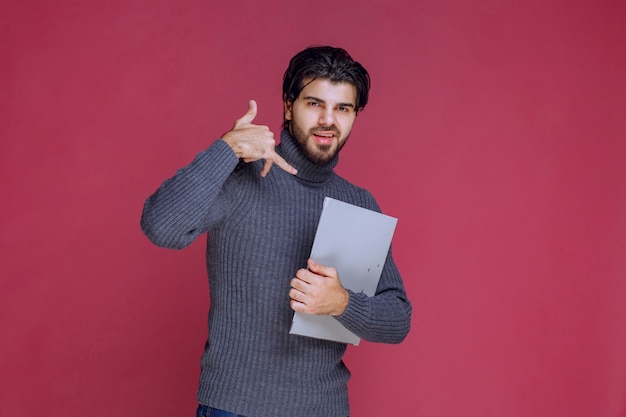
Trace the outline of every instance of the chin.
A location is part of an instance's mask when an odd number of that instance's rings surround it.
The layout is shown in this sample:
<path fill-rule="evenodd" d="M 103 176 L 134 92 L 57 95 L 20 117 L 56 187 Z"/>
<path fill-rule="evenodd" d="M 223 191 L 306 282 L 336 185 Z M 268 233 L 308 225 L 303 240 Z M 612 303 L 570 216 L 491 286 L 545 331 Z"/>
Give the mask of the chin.
<path fill-rule="evenodd" d="M 336 153 L 331 151 L 327 152 L 319 152 L 319 150 L 315 152 L 307 151 L 306 154 L 308 159 L 312 162 L 317 165 L 325 165 L 331 161 L 335 157 Z"/>

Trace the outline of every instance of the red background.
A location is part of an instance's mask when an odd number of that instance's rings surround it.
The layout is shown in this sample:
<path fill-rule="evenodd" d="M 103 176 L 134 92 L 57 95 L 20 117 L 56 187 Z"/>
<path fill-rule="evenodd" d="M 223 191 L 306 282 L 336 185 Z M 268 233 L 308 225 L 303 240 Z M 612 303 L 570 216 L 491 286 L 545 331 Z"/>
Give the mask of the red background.
<path fill-rule="evenodd" d="M 374 192 L 385 212 L 400 218 L 394 242 L 395 255 L 414 305 L 413 328 L 404 344 L 392 346 L 365 343 L 349 350 L 346 360 L 354 374 L 350 384 L 353 416 L 607 416 L 626 416 L 626 3 L 622 1 L 476 0 L 264 2 L 252 1 L 42 1 L 1 2 L 0 11 L 0 191 L 0 327 L 0 416 L 193 416 L 200 353 L 205 339 L 208 302 L 202 240 L 179 252 L 155 248 L 142 235 L 138 226 L 143 201 L 159 184 L 232 125 L 252 97 L 260 103 L 257 121 L 279 131 L 281 120 L 281 75 L 291 55 L 311 44 L 342 45 L 369 69 L 373 80 L 370 105 L 360 114 L 339 166 L 339 173 Z"/>

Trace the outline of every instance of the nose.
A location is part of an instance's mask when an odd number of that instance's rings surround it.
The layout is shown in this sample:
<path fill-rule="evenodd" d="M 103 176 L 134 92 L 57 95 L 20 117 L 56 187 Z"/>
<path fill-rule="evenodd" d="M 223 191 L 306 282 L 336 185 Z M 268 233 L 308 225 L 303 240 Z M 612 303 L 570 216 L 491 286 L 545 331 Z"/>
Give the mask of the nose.
<path fill-rule="evenodd" d="M 328 106 L 329 107 L 323 108 L 321 109 L 319 117 L 319 124 L 322 126 L 332 126 L 334 123 L 334 115 L 332 107 Z"/>

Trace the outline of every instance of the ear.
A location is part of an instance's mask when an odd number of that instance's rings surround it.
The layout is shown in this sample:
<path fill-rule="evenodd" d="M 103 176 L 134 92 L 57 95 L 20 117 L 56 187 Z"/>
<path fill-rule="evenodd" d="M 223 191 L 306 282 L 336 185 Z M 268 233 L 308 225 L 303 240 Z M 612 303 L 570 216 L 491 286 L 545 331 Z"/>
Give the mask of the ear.
<path fill-rule="evenodd" d="M 292 102 L 285 100 L 284 103 L 284 116 L 285 120 L 289 120 L 290 121 L 292 120 L 293 106 L 293 102 Z"/>

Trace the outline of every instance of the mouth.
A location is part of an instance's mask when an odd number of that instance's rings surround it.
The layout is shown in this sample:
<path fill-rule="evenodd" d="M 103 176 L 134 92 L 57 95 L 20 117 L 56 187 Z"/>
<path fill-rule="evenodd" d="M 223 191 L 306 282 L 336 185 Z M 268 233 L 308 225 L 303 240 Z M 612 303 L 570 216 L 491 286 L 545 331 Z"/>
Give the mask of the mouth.
<path fill-rule="evenodd" d="M 326 145 L 331 144 L 334 140 L 336 136 L 336 133 L 331 131 L 316 131 L 318 132 L 313 132 L 312 135 L 316 142 L 317 143 L 321 145 Z"/>

